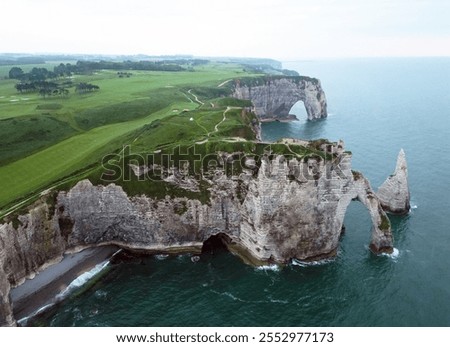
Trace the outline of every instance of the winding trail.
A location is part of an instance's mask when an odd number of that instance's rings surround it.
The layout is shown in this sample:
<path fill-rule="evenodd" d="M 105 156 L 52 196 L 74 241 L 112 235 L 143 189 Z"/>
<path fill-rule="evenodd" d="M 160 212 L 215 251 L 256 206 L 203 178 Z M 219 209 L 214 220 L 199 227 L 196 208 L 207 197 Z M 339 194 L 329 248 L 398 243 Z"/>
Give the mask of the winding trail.
<path fill-rule="evenodd" d="M 225 120 L 226 122 L 226 113 L 232 108 L 229 106 L 228 105 L 226 109 L 223 113 L 223 118 L 220 122 L 215 125 L 214 130 L 215 128 L 214 132 L 218 132 L 218 126 L 222 124 Z"/>
<path fill-rule="evenodd" d="M 188 90 L 188 93 L 194 97 L 195 101 L 201 105 L 202 107 L 205 103 L 198 99 L 198 96 L 193 93 L 192 94 L 192 89 Z"/>
<path fill-rule="evenodd" d="M 220 122 L 215 125 L 214 130 L 214 131 L 208 133 L 208 138 L 210 135 L 211 134 L 215 132 L 218 132 L 218 128 L 223 122 L 227 120 L 226 115 L 227 112 L 233 109 L 243 109 L 240 107 L 235 107 L 227 106 L 226 110 L 223 113 L 223 118 Z"/>
<path fill-rule="evenodd" d="M 217 87 L 221 87 L 228 83 L 228 82 L 232 81 L 232 79 L 228 79 L 230 80 L 227 80 L 219 84 Z"/>

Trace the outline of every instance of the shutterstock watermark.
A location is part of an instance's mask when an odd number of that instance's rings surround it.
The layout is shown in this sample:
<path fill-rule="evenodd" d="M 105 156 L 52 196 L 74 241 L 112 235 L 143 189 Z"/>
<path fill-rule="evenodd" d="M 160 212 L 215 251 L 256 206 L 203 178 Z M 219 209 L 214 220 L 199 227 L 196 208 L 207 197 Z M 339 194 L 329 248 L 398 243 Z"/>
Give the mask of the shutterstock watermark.
<path fill-rule="evenodd" d="M 226 152 L 205 153 L 205 148 L 198 145 L 187 147 L 178 146 L 169 151 L 155 151 L 147 154 L 133 153 L 130 145 L 124 146 L 120 154 L 114 153 L 106 155 L 102 160 L 102 180 L 106 182 L 127 181 L 165 181 L 171 176 L 176 176 L 181 179 L 212 179 L 218 176 L 234 177 L 263 175 L 267 179 L 279 179 L 283 174 L 294 180 L 303 182 L 320 178 L 331 179 L 347 179 L 349 170 L 345 170 L 341 167 L 343 155 L 327 151 L 321 152 L 317 151 L 309 153 L 303 156 L 293 153 L 278 153 L 269 143 L 264 149 L 263 153 L 259 154 L 239 152 L 230 153 Z"/>

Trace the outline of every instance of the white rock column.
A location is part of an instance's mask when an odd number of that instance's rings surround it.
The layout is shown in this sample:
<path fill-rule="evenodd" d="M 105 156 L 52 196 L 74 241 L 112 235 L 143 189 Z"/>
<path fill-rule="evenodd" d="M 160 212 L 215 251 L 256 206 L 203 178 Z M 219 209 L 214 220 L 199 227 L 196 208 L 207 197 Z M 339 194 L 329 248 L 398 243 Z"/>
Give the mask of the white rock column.
<path fill-rule="evenodd" d="M 377 194 L 385 211 L 390 213 L 402 215 L 408 213 L 410 209 L 410 194 L 408 186 L 408 173 L 405 152 L 401 149 L 397 158 L 397 162 L 394 174 L 390 175 L 380 187 Z"/>

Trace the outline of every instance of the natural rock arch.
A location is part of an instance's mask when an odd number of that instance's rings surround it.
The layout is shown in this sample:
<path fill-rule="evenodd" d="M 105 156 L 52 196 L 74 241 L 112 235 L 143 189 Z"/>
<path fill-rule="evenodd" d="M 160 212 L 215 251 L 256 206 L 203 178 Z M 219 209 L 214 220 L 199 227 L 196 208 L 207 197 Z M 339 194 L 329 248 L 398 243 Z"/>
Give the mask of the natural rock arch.
<path fill-rule="evenodd" d="M 278 77 L 270 77 L 239 80 L 235 82 L 233 94 L 234 98 L 251 100 L 254 107 L 254 111 L 261 120 L 286 120 L 296 118 L 289 113 L 293 105 L 299 101 L 303 102 L 308 116 L 308 120 L 323 118 L 327 117 L 327 104 L 325 94 L 318 79 L 301 76 L 290 77 L 280 76 Z"/>
<path fill-rule="evenodd" d="M 302 100 L 298 100 L 291 108 L 289 115 L 295 116 L 298 120 L 307 120 L 308 116 L 304 102 Z"/>
<path fill-rule="evenodd" d="M 195 199 L 167 196 L 161 200 L 143 195 L 129 197 L 122 187 L 114 184 L 94 186 L 89 180 L 80 181 L 69 191 L 59 191 L 55 205 L 49 205 L 45 197 L 31 206 L 27 213 L 18 217 L 19 223 L 16 227 L 12 221 L 0 225 L 0 325 L 15 325 L 10 296 L 11 287 L 17 286 L 26 278 L 32 276 L 48 263 L 57 261 L 66 251 L 105 245 L 113 245 L 127 249 L 152 253 L 200 252 L 206 244 L 225 244 L 228 249 L 250 263 L 257 264 L 270 262 L 287 263 L 293 258 L 306 261 L 336 256 L 344 217 L 348 206 L 356 198 L 368 208 L 372 222 L 372 236 L 370 247 L 375 253 L 393 251 L 393 245 L 390 224 L 378 198 L 363 175 L 351 170 L 351 155 L 345 152 L 342 143 L 324 145 L 335 147 L 330 150 L 338 155 L 332 162 L 311 158 L 306 161 L 279 155 L 263 158 L 257 174 L 248 173 L 237 180 L 222 174 L 214 176 L 211 186 L 209 204 Z"/>

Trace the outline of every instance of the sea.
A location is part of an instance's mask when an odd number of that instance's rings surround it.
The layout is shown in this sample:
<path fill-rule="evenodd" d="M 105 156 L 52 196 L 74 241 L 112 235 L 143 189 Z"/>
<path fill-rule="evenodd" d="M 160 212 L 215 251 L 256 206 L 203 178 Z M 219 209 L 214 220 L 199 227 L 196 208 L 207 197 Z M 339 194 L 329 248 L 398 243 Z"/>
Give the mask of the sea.
<path fill-rule="evenodd" d="M 353 168 L 364 173 L 376 190 L 393 171 L 398 153 L 402 147 L 407 157 L 412 209 L 407 217 L 391 216 L 395 250 L 392 255 L 374 255 L 368 249 L 371 233 L 371 223 L 368 212 L 357 202 L 351 202 L 344 221 L 346 229 L 335 260 L 310 264 L 295 263 L 284 267 L 270 266 L 254 268 L 245 264 L 231 254 L 224 251 L 203 257 L 194 263 L 189 255 L 144 257 L 134 261 L 107 266 L 102 275 L 36 320 L 34 325 L 55 326 L 339 326 L 450 326 L 450 58 L 379 58 L 373 59 L 311 60 L 283 62 L 283 67 L 320 79 L 327 98 L 329 115 L 326 119 L 308 122 L 302 101 L 291 110 L 300 120 L 288 123 L 266 123 L 262 125 L 263 140 L 276 140 L 282 137 L 292 137 L 305 139 L 326 138 L 335 141 L 342 139 L 353 154 Z"/>

